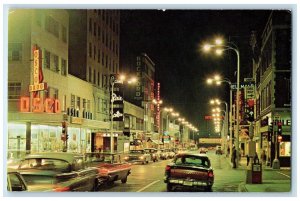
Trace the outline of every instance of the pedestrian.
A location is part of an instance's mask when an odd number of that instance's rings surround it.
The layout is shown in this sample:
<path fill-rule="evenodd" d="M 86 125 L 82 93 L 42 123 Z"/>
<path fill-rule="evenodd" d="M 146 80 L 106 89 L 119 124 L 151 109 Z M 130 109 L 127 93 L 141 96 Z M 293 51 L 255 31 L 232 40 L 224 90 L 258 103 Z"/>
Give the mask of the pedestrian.
<path fill-rule="evenodd" d="M 266 161 L 266 155 L 265 150 L 263 150 L 261 156 L 261 158 L 263 165 Z"/>
<path fill-rule="evenodd" d="M 257 152 L 256 151 L 254 158 L 254 164 L 259 164 L 259 160 Z"/>
<path fill-rule="evenodd" d="M 246 155 L 247 163 L 247 167 L 249 164 L 250 158 L 248 154 Z"/>
<path fill-rule="evenodd" d="M 233 168 L 236 168 L 236 159 L 237 155 L 236 154 L 236 150 L 234 146 L 233 149 L 232 158 Z"/>
<path fill-rule="evenodd" d="M 228 146 L 227 151 L 226 157 L 228 157 L 230 154 L 230 148 Z"/>

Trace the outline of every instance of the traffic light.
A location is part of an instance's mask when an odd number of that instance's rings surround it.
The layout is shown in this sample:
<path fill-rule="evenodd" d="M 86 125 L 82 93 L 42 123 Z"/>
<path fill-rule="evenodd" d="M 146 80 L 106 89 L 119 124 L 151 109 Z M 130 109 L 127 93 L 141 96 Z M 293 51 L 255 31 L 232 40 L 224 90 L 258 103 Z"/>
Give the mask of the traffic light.
<path fill-rule="evenodd" d="M 254 120 L 254 99 L 250 99 L 247 101 L 248 109 L 248 121 L 253 122 Z"/>
<path fill-rule="evenodd" d="M 67 128 L 67 124 L 64 120 L 62 123 L 62 131 L 61 140 L 66 141 L 68 140 Z"/>
<path fill-rule="evenodd" d="M 281 135 L 282 133 L 282 122 L 278 122 L 277 124 L 278 128 L 278 135 Z"/>

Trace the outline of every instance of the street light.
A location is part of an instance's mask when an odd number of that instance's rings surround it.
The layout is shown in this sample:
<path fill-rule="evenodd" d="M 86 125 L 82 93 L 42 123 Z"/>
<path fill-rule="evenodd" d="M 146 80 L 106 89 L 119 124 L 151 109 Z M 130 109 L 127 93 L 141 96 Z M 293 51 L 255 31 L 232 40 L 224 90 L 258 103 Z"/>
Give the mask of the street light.
<path fill-rule="evenodd" d="M 223 42 L 219 40 L 214 44 L 205 44 L 203 48 L 205 52 L 207 52 L 212 48 L 216 47 L 217 48 L 223 48 L 223 50 L 232 50 L 236 53 L 237 59 L 237 83 L 236 108 L 236 147 L 236 151 L 238 162 L 239 161 L 239 122 L 239 103 L 240 79 L 240 54 L 238 49 L 236 45 L 232 43 L 227 43 L 231 45 L 224 45 L 222 44 Z M 238 163 L 237 161 L 237 164 L 236 162 L 238 168 Z M 234 46 L 229 46 L 232 45 Z"/>
<path fill-rule="evenodd" d="M 229 119 L 229 133 L 230 137 L 229 135 L 230 140 L 229 144 L 230 150 L 230 156 L 232 153 L 232 146 L 233 148 L 232 143 L 232 82 L 227 78 L 222 78 L 219 80 L 214 79 L 210 78 L 208 78 L 207 81 L 208 84 L 214 84 L 214 83 L 219 86 L 220 85 L 222 84 L 220 83 L 227 83 L 229 85 L 230 91 L 230 96 L 229 111 L 228 115 Z M 209 80 L 211 81 L 208 81 Z"/>
<path fill-rule="evenodd" d="M 112 75 L 110 79 L 111 89 L 111 112 L 110 129 L 110 139 L 111 153 L 114 153 L 114 142 L 113 129 L 113 125 L 114 111 L 113 113 L 114 105 L 114 101 L 118 98 L 114 92 L 114 85 L 117 83 L 123 84 L 126 79 L 125 75 L 122 74 L 117 77 L 113 76 Z M 132 78 L 127 80 L 128 84 L 132 84 L 136 82 L 136 78 L 134 77 Z"/>

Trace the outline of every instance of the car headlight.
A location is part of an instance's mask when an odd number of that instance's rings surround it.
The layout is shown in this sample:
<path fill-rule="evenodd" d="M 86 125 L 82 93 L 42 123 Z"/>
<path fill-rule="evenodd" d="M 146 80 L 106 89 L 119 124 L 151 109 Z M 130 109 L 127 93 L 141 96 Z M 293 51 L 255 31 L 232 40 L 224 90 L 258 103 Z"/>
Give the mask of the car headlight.
<path fill-rule="evenodd" d="M 125 160 L 128 160 L 130 158 L 128 157 L 124 157 Z"/>
<path fill-rule="evenodd" d="M 145 158 L 142 156 L 138 158 L 143 159 Z"/>

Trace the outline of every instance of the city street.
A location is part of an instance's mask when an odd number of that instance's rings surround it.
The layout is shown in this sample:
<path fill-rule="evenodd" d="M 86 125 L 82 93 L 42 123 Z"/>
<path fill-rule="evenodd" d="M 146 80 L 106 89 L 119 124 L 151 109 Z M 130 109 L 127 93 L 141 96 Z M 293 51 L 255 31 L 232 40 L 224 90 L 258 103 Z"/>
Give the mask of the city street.
<path fill-rule="evenodd" d="M 127 183 L 123 184 L 119 181 L 110 186 L 103 187 L 100 191 L 109 192 L 166 192 L 166 185 L 163 180 L 165 168 L 168 163 L 171 162 L 171 159 L 166 160 L 160 160 L 157 162 L 151 162 L 145 165 L 137 164 L 133 164 L 131 174 L 129 175 Z M 238 169 L 233 169 L 225 155 L 216 155 L 214 150 L 210 150 L 207 154 L 211 161 L 212 165 L 214 169 L 215 180 L 213 187 L 213 192 L 238 192 L 239 185 L 246 181 L 246 175 L 245 164 L 241 164 L 241 167 Z M 290 177 L 291 171 L 287 169 L 280 170 L 267 170 L 263 172 L 263 183 L 268 182 L 275 180 L 279 181 L 286 182 L 290 181 Z M 187 190 L 184 192 L 191 192 L 191 190 Z M 197 192 L 206 192 L 200 190 Z M 182 191 L 180 188 L 177 192 Z"/>

